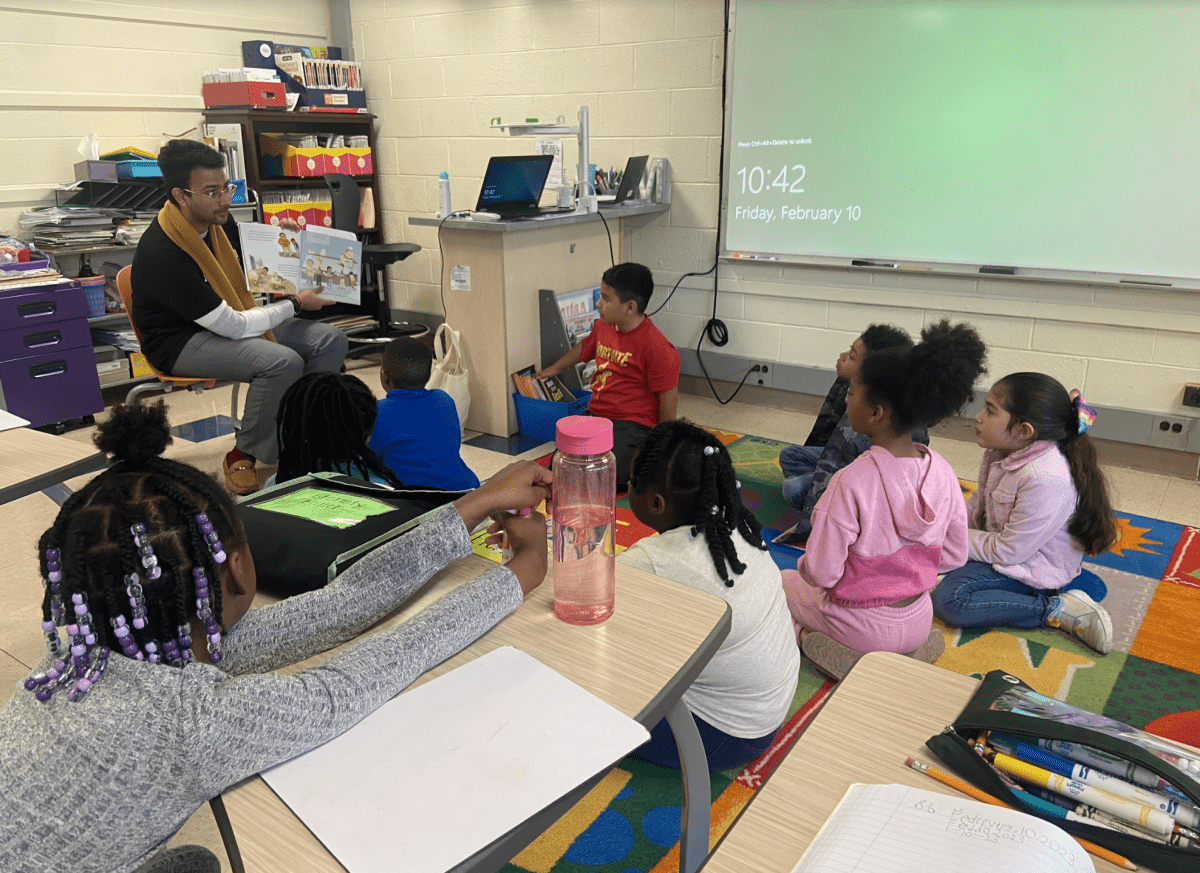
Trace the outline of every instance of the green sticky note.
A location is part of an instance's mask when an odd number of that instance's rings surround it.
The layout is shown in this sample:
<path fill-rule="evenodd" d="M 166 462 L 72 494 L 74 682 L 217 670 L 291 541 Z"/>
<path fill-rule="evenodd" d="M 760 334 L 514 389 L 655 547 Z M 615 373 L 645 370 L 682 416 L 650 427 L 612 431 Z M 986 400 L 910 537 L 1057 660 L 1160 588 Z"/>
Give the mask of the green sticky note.
<path fill-rule="evenodd" d="M 309 487 L 257 504 L 256 508 L 307 519 L 333 528 L 344 529 L 354 526 L 368 517 L 385 513 L 395 508 L 388 503 L 369 497 Z"/>

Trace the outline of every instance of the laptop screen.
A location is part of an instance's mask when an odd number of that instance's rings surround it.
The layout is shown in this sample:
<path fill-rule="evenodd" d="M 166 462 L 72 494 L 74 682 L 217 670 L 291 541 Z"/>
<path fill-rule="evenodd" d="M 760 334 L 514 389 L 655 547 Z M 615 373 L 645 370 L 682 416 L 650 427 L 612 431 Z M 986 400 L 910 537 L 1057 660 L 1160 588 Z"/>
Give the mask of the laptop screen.
<path fill-rule="evenodd" d="M 490 211 L 503 214 L 524 210 L 535 210 L 540 199 L 553 161 L 553 155 L 492 156 L 486 170 L 475 211 Z"/>

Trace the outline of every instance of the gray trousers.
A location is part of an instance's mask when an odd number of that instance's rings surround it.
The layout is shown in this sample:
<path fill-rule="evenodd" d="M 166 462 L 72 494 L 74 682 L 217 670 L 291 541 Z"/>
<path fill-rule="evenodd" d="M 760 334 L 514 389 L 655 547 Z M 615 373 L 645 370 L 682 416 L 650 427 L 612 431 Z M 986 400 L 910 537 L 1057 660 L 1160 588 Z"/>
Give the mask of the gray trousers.
<path fill-rule="evenodd" d="M 204 329 L 190 339 L 180 354 L 173 370 L 173 375 L 211 378 L 248 383 L 241 428 L 236 437 L 236 447 L 264 464 L 278 463 L 276 417 L 283 396 L 287 389 L 303 375 L 320 372 L 338 372 L 349 348 L 347 338 L 340 330 L 327 324 L 290 317 L 273 330 L 277 343 L 256 337 L 240 340 L 227 339 Z"/>

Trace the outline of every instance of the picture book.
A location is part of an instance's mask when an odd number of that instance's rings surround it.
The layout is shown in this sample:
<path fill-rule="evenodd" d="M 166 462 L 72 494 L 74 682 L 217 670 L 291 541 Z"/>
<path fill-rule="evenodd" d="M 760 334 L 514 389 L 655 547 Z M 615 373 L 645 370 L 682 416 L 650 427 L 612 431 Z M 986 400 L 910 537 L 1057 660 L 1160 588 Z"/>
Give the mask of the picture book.
<path fill-rule="evenodd" d="M 299 232 L 263 224 L 239 223 L 243 262 L 249 291 L 258 294 L 294 294 L 304 290 L 316 290 L 323 299 L 358 305 L 361 301 L 362 244 L 353 233 L 326 228 L 307 227 Z"/>
<path fill-rule="evenodd" d="M 540 385 L 534 374 L 536 369 L 532 364 L 511 374 L 511 378 L 517 392 L 523 396 L 538 399 L 546 399 L 544 387 L 539 391 Z"/>
<path fill-rule="evenodd" d="M 557 376 L 544 377 L 539 380 L 546 394 L 548 399 L 557 402 L 569 402 L 576 399 L 572 393 L 562 382 Z"/>
<path fill-rule="evenodd" d="M 556 295 L 567 337 L 568 345 L 572 347 L 590 333 L 594 322 L 598 316 L 597 304 L 600 294 L 600 286 Z"/>

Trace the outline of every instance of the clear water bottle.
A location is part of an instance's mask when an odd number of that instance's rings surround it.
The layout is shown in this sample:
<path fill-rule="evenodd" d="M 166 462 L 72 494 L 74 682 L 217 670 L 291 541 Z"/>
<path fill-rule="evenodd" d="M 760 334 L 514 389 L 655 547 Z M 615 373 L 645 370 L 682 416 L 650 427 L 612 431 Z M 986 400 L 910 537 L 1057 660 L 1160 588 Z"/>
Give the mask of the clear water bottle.
<path fill-rule="evenodd" d="M 556 428 L 556 454 L 553 461 L 553 556 L 552 567 L 554 614 L 568 624 L 586 625 L 604 622 L 613 613 L 615 592 L 615 510 L 616 460 L 611 451 L 613 444 L 612 421 L 592 416 L 568 416 L 558 421 Z"/>
<path fill-rule="evenodd" d="M 447 171 L 442 171 L 439 175 L 439 213 L 438 217 L 444 219 L 450 215 L 452 211 L 451 205 L 450 184 Z"/>

